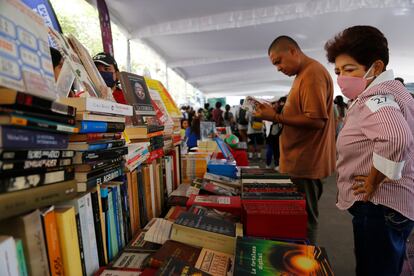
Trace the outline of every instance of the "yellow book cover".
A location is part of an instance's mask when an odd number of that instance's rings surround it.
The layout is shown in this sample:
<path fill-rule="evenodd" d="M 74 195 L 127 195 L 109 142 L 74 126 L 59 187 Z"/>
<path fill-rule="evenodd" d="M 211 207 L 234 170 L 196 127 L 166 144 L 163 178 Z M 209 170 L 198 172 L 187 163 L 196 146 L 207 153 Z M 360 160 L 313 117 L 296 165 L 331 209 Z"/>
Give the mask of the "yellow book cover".
<path fill-rule="evenodd" d="M 78 238 L 74 207 L 60 207 L 56 209 L 56 220 L 58 227 L 59 242 L 60 244 L 64 271 L 64 275 L 69 276 L 73 275 L 74 276 L 82 275 L 82 270 Z"/>
<path fill-rule="evenodd" d="M 177 118 L 178 117 L 182 117 L 182 115 L 176 104 L 173 99 L 169 93 L 160 81 L 148 78 L 145 78 L 145 81 L 148 87 L 149 88 L 158 92 L 170 116 L 173 117 Z"/>

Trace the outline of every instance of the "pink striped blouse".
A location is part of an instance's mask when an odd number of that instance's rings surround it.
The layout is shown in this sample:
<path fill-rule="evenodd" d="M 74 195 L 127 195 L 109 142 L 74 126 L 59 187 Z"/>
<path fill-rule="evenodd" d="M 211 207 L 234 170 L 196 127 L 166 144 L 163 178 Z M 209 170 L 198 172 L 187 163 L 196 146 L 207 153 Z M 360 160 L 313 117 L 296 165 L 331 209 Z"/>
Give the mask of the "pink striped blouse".
<path fill-rule="evenodd" d="M 379 75 L 359 97 L 353 102 L 348 111 L 344 122 L 344 126 L 339 135 L 337 142 L 338 157 L 337 166 L 338 175 L 337 179 L 338 193 L 337 208 L 344 210 L 350 208 L 355 201 L 363 200 L 363 195 L 354 196 L 351 188 L 354 181 L 354 177 L 360 175 L 368 176 L 372 165 L 387 177 L 372 197 L 371 202 L 389 207 L 414 221 L 414 100 L 407 90 L 399 81 L 395 81 L 392 70 L 388 70 Z"/>

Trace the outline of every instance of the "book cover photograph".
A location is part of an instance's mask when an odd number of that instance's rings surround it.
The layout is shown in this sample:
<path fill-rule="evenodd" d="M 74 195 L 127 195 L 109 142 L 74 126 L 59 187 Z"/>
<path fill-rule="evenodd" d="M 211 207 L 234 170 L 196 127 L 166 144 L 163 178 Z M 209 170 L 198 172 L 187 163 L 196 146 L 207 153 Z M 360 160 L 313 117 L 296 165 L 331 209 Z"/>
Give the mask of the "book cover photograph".
<path fill-rule="evenodd" d="M 278 276 L 287 275 L 328 276 L 334 275 L 324 249 L 318 246 L 295 244 L 268 240 L 248 238 L 237 238 L 235 275 L 258 275 L 269 276 L 280 275 Z"/>
<path fill-rule="evenodd" d="M 147 86 L 143 77 L 135 74 L 125 72 L 121 72 L 120 75 L 121 82 L 124 94 L 129 104 L 133 105 L 134 115 L 135 118 L 135 115 L 155 115 L 155 111 L 151 101 L 151 98 Z M 137 123 L 133 118 L 133 124 Z"/>

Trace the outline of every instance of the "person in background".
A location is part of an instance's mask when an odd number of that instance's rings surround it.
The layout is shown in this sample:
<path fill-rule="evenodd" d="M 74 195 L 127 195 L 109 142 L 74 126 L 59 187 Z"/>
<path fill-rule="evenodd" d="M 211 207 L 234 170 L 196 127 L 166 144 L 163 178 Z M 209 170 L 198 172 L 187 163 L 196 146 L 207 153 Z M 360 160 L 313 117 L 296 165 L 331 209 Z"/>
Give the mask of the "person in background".
<path fill-rule="evenodd" d="M 202 120 L 205 121 L 210 121 L 211 117 L 210 118 L 211 114 L 209 112 L 210 105 L 209 103 L 205 103 L 204 105 L 203 114 Z"/>
<path fill-rule="evenodd" d="M 234 116 L 232 112 L 230 111 L 231 107 L 229 104 L 226 104 L 225 109 L 224 116 L 223 114 L 224 122 L 224 126 L 229 126 L 233 128 L 235 122 L 234 120 Z"/>
<path fill-rule="evenodd" d="M 317 238 L 318 216 L 319 216 L 318 201 L 322 195 L 324 179 L 332 174 L 335 169 L 336 154 L 335 145 L 335 124 L 333 110 L 333 83 L 329 73 L 320 63 L 304 54 L 295 40 L 287 36 L 279 36 L 269 45 L 268 54 L 271 62 L 278 70 L 289 76 L 295 76 L 294 80 L 282 113 L 278 114 L 270 104 L 261 103 L 255 115 L 269 121 L 282 124 L 283 128 L 280 138 L 280 157 L 279 172 L 288 174 L 300 192 L 304 193 L 306 200 L 306 207 L 308 218 L 308 237 L 311 243 L 315 243 Z"/>
<path fill-rule="evenodd" d="M 262 156 L 261 153 L 264 142 L 264 124 L 262 120 L 253 116 L 251 112 L 247 112 L 247 118 L 249 122 L 247 132 L 248 140 L 248 155 L 249 159 L 256 158 L 260 160 Z"/>
<path fill-rule="evenodd" d="M 203 108 L 199 108 L 197 111 L 196 116 L 201 120 L 199 121 L 204 121 L 203 114 Z"/>
<path fill-rule="evenodd" d="M 266 168 L 271 168 L 272 159 L 274 159 L 274 164 L 275 166 L 274 168 L 277 172 L 279 169 L 279 164 L 280 152 L 279 139 L 283 126 L 282 124 L 276 123 L 273 122 L 270 128 L 269 134 L 266 139 L 266 146 L 267 144 L 266 153 Z M 286 101 L 286 97 L 281 97 L 279 100 L 271 102 L 277 113 L 280 114 Z"/>
<path fill-rule="evenodd" d="M 248 126 L 247 111 L 244 109 L 242 107 L 244 103 L 244 99 L 241 99 L 240 102 L 240 106 L 236 109 L 235 116 L 235 120 L 237 124 L 238 134 L 239 132 L 239 137 L 241 142 L 247 142 L 247 132 Z"/>
<path fill-rule="evenodd" d="M 191 125 L 193 118 L 194 116 L 195 118 L 195 109 L 194 111 L 193 107 L 188 106 L 187 109 L 188 117 L 189 125 Z"/>
<path fill-rule="evenodd" d="M 52 62 L 54 73 L 55 81 L 57 81 L 61 70 L 64 62 L 64 60 L 61 54 L 57 49 L 50 47 L 50 50 Z"/>
<path fill-rule="evenodd" d="M 184 118 L 182 119 L 181 120 L 181 126 L 180 133 L 183 140 L 185 138 L 185 134 L 186 130 L 189 126 L 189 120 Z"/>
<path fill-rule="evenodd" d="M 348 107 L 346 103 L 344 101 L 342 96 L 340 95 L 339 95 L 335 97 L 334 102 L 334 113 L 335 117 L 336 133 L 336 137 L 337 137 L 341 129 L 342 129 L 346 113 Z"/>
<path fill-rule="evenodd" d="M 116 102 L 123 104 L 127 104 L 122 90 L 117 85 L 119 82 L 117 74 L 119 71 L 117 64 L 114 58 L 109 54 L 102 52 L 94 56 L 93 60 L 105 83 L 112 91 L 112 95 Z"/>
<path fill-rule="evenodd" d="M 342 210 L 348 210 L 353 216 L 354 249 L 356 260 L 356 276 L 393 275 L 400 275 L 406 250 L 406 241 L 414 225 L 414 101 L 409 92 L 400 81 L 394 79 L 393 71 L 386 68 L 389 62 L 389 52 L 387 40 L 381 31 L 371 26 L 353 26 L 342 31 L 324 45 L 328 61 L 335 64 L 338 84 L 343 94 L 352 101 L 343 127 L 337 139 L 338 160 L 337 165 L 337 184 L 338 188 L 337 207 Z"/>
<path fill-rule="evenodd" d="M 185 132 L 185 136 L 187 139 L 187 145 L 189 149 L 194 148 L 192 147 L 197 147 L 197 141 L 200 140 L 200 122 L 199 118 L 193 118 L 191 125 L 191 127 L 188 127 Z"/>
<path fill-rule="evenodd" d="M 216 127 L 220 127 L 224 126 L 223 113 L 223 111 L 221 109 L 222 103 L 218 101 L 217 101 L 215 105 L 215 109 L 212 112 L 212 120 L 216 123 Z"/>

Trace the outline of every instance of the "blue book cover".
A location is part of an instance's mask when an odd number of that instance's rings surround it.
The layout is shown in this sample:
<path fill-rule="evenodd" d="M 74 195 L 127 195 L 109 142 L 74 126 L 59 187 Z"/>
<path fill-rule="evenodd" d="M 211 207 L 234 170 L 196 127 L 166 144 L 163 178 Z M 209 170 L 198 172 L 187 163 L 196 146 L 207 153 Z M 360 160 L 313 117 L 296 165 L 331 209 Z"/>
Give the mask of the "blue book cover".
<path fill-rule="evenodd" d="M 115 221 L 116 237 L 118 245 L 118 248 L 122 248 L 121 236 L 120 223 L 119 225 L 120 221 L 118 215 L 118 207 L 119 209 L 118 202 L 118 187 L 113 185 L 112 190 L 113 209 Z"/>
<path fill-rule="evenodd" d="M 94 121 L 80 121 L 78 126 L 79 128 L 79 133 L 103 133 L 107 132 L 107 128 L 108 124 L 106 122 Z"/>

